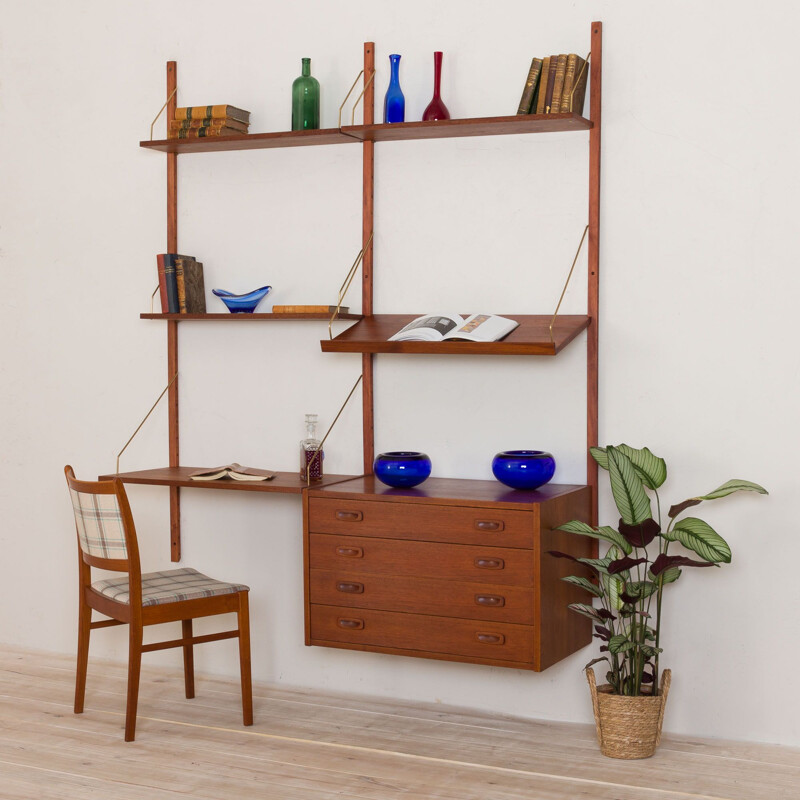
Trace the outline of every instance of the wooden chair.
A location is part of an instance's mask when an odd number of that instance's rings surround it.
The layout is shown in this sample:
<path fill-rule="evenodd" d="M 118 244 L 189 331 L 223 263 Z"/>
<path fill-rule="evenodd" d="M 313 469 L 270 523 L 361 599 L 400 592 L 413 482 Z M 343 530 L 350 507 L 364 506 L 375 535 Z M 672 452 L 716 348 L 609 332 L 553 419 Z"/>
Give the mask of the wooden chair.
<path fill-rule="evenodd" d="M 248 586 L 217 581 L 189 568 L 142 574 L 134 522 L 123 484 L 119 480 L 92 482 L 76 480 L 72 466 L 65 466 L 65 472 L 74 510 L 78 543 L 80 590 L 77 668 L 74 712 L 83 713 L 90 633 L 92 629 L 124 624 L 129 624 L 129 650 L 125 741 L 134 741 L 141 659 L 142 652 L 178 647 L 183 647 L 186 698 L 194 698 L 193 645 L 202 643 L 238 637 L 244 726 L 253 725 L 249 623 Z M 235 612 L 238 617 L 237 630 L 193 637 L 191 621 L 195 618 L 221 614 Z M 181 620 L 182 634 L 181 639 L 143 644 L 143 626 Z M 91 582 L 91 567 L 123 573 L 124 576 Z M 110 619 L 92 622 L 93 608 Z"/>

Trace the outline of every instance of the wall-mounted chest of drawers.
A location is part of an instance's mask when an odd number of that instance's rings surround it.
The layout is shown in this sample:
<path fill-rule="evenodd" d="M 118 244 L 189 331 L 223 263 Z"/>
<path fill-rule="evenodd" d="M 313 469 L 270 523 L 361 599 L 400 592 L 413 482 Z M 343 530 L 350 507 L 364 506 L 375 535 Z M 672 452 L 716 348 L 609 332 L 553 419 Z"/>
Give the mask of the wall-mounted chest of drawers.
<path fill-rule="evenodd" d="M 592 556 L 592 541 L 553 529 L 571 519 L 590 520 L 590 488 L 583 486 L 547 485 L 536 491 L 513 491 L 496 482 L 431 478 L 413 490 L 390 489 L 369 476 L 304 491 L 306 644 L 528 669 L 541 671 L 591 642 L 591 623 L 566 609 L 570 602 L 586 602 L 586 595 L 560 578 L 576 572 L 574 562 L 549 556 L 546 551 L 557 550 L 581 557 Z"/>

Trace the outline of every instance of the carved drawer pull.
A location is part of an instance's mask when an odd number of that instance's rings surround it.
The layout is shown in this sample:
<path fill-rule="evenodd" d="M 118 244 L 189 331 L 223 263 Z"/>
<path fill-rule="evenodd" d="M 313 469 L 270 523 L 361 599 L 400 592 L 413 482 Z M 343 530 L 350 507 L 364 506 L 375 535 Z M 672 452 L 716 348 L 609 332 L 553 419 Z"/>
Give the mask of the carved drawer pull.
<path fill-rule="evenodd" d="M 481 531 L 487 531 L 496 532 L 504 530 L 504 521 L 476 520 L 474 524 L 475 528 Z"/>
<path fill-rule="evenodd" d="M 349 522 L 359 522 L 363 520 L 363 513 L 360 511 L 354 511 L 336 510 L 335 515 L 336 519 Z"/>
<path fill-rule="evenodd" d="M 364 619 L 343 618 L 339 618 L 337 622 L 339 627 L 350 630 L 360 630 L 364 628 Z"/>
<path fill-rule="evenodd" d="M 505 643 L 505 636 L 501 634 L 486 633 L 478 632 L 477 631 L 476 636 L 479 642 L 486 644 L 497 645 L 501 645 Z"/>
<path fill-rule="evenodd" d="M 504 569 L 504 560 L 499 558 L 485 558 L 479 557 L 474 560 L 474 565 L 479 568 L 486 569 Z"/>
<path fill-rule="evenodd" d="M 475 595 L 475 603 L 480 606 L 499 607 L 503 607 L 505 604 L 505 599 L 503 596 L 495 595 L 479 595 Z"/>
<path fill-rule="evenodd" d="M 336 548 L 336 554 L 340 556 L 355 558 L 359 558 L 363 557 L 363 548 L 359 547 L 352 547 L 340 546 Z"/>
<path fill-rule="evenodd" d="M 364 592 L 364 586 L 362 583 L 354 582 L 337 582 L 336 587 L 337 591 L 345 593 L 349 593 L 360 594 Z"/>

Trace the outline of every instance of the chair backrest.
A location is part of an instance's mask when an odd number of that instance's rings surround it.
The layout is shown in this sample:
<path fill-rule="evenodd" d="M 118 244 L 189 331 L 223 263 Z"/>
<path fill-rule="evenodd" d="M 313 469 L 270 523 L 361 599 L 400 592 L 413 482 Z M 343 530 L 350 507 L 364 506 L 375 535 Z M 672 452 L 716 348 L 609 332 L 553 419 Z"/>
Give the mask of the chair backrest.
<path fill-rule="evenodd" d="M 67 465 L 65 471 L 74 513 L 78 543 L 83 563 L 107 570 L 139 573 L 139 556 L 134 523 L 123 484 L 119 480 L 103 481 L 81 481 L 76 479 L 72 467 Z"/>

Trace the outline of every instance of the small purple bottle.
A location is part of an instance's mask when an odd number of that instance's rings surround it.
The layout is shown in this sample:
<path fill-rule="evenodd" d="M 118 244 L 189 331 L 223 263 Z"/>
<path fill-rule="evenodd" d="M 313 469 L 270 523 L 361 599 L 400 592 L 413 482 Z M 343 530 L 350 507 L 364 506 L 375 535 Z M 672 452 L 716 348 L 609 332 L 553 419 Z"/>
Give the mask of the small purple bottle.
<path fill-rule="evenodd" d="M 318 418 L 316 414 L 305 414 L 306 438 L 300 442 L 300 476 L 304 481 L 317 482 L 322 480 L 323 472 L 323 463 L 324 454 L 320 447 L 321 443 L 316 434 L 316 429 Z"/>

